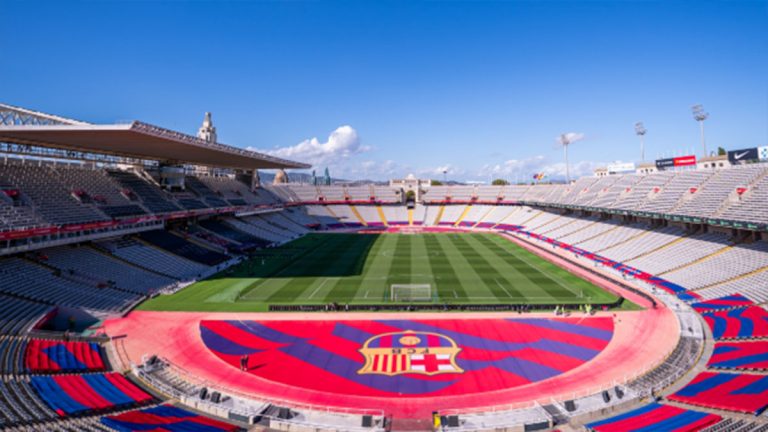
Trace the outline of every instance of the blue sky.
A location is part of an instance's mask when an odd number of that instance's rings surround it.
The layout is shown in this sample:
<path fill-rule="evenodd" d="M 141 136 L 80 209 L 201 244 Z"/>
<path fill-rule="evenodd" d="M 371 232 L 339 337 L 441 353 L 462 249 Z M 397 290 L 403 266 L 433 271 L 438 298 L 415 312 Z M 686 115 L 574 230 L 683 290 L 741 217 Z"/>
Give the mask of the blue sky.
<path fill-rule="evenodd" d="M 562 155 L 554 140 L 560 133 L 577 132 L 585 137 L 571 147 L 572 169 L 581 175 L 606 162 L 639 160 L 639 145 L 632 126 L 642 120 L 648 128 L 646 158 L 699 151 L 698 129 L 689 107 L 700 102 L 712 115 L 706 123 L 708 148 L 722 146 L 731 149 L 768 145 L 768 2 L 607 2 L 461 2 L 279 2 L 19 2 L 0 0 L 0 73 L 2 102 L 100 123 L 137 119 L 195 134 L 205 111 L 212 111 L 221 142 L 268 151 L 330 168 L 335 177 L 382 179 L 411 173 L 432 178 L 447 167 L 451 179 L 487 181 L 498 176 L 513 180 L 544 170 L 554 178 L 563 173 Z"/>

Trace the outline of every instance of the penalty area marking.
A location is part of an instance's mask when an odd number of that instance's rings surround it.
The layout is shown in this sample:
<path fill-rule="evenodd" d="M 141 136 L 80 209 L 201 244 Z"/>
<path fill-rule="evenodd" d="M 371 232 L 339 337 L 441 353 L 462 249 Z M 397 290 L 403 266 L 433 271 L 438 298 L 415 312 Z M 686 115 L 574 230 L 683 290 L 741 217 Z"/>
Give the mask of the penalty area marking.
<path fill-rule="evenodd" d="M 525 263 L 530 267 L 535 269 L 559 286 L 572 293 L 578 298 L 580 298 L 579 294 L 569 287 L 567 282 L 563 280 L 557 275 L 545 271 L 538 266 L 528 260 L 527 257 L 519 255 L 516 250 L 512 249 L 512 250 L 507 249 L 507 252 Z M 539 256 L 545 263 L 548 263 L 562 269 L 559 265 L 551 262 Z M 521 246 L 520 247 L 522 250 L 536 256 L 533 252 Z"/>
<path fill-rule="evenodd" d="M 325 284 L 329 279 L 330 278 L 324 278 L 323 282 L 312 292 L 308 298 L 308 299 L 312 299 L 315 295 Z"/>
<path fill-rule="evenodd" d="M 494 280 L 499 287 L 507 294 L 509 298 L 514 298 L 508 291 L 498 280 L 499 279 L 494 278 Z"/>

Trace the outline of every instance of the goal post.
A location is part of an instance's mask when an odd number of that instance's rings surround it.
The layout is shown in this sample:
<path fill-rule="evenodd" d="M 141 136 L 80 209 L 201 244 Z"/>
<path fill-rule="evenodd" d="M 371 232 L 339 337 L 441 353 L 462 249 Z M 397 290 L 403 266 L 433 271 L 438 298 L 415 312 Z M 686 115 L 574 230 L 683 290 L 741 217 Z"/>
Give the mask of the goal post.
<path fill-rule="evenodd" d="M 391 284 L 390 295 L 390 300 L 394 302 L 427 302 L 432 301 L 433 296 L 431 284 Z"/>

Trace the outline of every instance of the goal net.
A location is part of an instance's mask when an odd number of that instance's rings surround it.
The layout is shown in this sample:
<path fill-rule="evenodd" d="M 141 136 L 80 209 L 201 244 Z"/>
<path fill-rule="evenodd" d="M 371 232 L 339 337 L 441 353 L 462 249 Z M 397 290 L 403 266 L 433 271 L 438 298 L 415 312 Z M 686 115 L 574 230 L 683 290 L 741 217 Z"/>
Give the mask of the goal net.
<path fill-rule="evenodd" d="M 391 290 L 390 299 L 395 302 L 413 302 L 422 301 L 427 302 L 432 300 L 432 290 L 430 284 L 391 284 Z"/>

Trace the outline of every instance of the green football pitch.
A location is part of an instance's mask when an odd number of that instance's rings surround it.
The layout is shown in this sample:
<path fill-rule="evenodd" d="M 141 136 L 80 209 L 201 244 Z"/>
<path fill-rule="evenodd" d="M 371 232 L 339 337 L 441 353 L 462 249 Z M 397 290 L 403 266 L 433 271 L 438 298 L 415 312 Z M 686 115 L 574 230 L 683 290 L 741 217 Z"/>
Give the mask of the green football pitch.
<path fill-rule="evenodd" d="M 617 300 L 616 296 L 531 253 L 498 235 L 475 233 L 436 234 L 311 234 L 277 248 L 264 250 L 246 261 L 172 295 L 157 297 L 141 305 L 139 310 L 216 311 L 266 311 L 270 305 L 346 303 L 353 304 L 379 304 L 392 302 L 392 285 L 421 285 L 415 292 L 435 303 L 498 304 L 503 303 L 564 304 L 612 303 Z M 632 306 L 624 301 L 624 308 Z M 409 291 L 395 288 L 400 293 Z"/>

